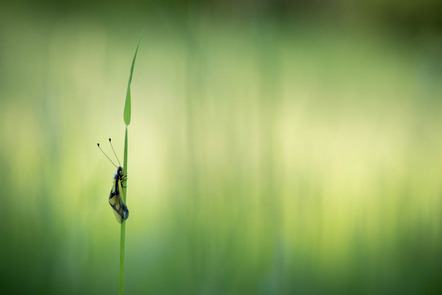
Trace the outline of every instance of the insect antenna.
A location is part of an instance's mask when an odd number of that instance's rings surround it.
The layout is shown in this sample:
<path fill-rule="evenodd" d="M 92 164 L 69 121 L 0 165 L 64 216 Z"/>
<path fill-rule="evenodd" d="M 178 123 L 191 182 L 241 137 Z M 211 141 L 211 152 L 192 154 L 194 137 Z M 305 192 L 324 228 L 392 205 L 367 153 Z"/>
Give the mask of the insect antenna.
<path fill-rule="evenodd" d="M 102 151 L 102 152 L 109 160 L 114 166 L 118 168 L 114 163 L 107 155 L 101 148 L 99 143 L 97 143 L 98 148 Z"/>
<path fill-rule="evenodd" d="M 114 153 L 114 155 L 115 155 L 120 166 L 121 166 L 121 163 L 119 161 L 117 154 L 116 154 L 112 144 L 111 142 L 111 138 L 109 138 L 109 142 Z"/>

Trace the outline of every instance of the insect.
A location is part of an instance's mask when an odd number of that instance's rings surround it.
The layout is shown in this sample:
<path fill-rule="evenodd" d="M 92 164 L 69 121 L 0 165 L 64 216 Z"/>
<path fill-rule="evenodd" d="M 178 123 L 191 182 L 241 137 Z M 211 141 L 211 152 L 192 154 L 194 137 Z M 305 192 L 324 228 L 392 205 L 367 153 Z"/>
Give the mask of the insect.
<path fill-rule="evenodd" d="M 109 138 L 109 142 L 116 158 L 120 166 L 115 165 L 113 161 L 103 151 L 98 142 L 97 145 L 102 152 L 117 169 L 114 175 L 113 181 L 113 185 L 109 197 L 109 203 L 112 208 L 118 222 L 121 223 L 122 221 L 127 219 L 129 215 L 129 211 L 126 205 L 123 200 L 122 195 L 122 190 L 126 188 L 123 184 L 127 178 L 124 174 L 124 169 L 122 168 L 111 142 L 111 138 Z"/>

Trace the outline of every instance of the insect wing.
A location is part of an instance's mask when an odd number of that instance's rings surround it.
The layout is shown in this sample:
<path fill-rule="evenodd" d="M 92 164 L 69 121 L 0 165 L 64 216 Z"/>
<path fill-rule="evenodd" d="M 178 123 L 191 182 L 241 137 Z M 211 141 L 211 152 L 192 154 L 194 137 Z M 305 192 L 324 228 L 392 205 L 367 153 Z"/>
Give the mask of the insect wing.
<path fill-rule="evenodd" d="M 122 220 L 121 216 L 119 214 L 119 212 L 118 214 L 115 210 L 113 211 L 117 221 L 121 224 Z"/>
<path fill-rule="evenodd" d="M 120 216 L 122 220 L 126 220 L 128 218 L 129 214 L 128 208 L 127 207 L 123 200 L 122 196 L 120 193 L 119 198 L 121 211 L 120 212 Z M 124 178 L 121 178 L 118 185 L 119 185 L 119 192 L 122 192 L 123 188 L 123 184 Z"/>
<path fill-rule="evenodd" d="M 115 181 L 109 197 L 109 203 L 111 207 L 112 207 L 116 218 L 119 223 L 120 223 L 128 218 L 129 212 L 126 205 L 124 203 L 122 199 L 121 193 L 121 184 L 119 181 Z"/>
<path fill-rule="evenodd" d="M 109 203 L 112 208 L 118 222 L 121 223 L 121 217 L 119 213 L 120 213 L 121 209 L 120 201 L 121 197 L 119 190 L 116 186 L 114 181 L 114 185 L 110 193 L 109 199 Z"/>

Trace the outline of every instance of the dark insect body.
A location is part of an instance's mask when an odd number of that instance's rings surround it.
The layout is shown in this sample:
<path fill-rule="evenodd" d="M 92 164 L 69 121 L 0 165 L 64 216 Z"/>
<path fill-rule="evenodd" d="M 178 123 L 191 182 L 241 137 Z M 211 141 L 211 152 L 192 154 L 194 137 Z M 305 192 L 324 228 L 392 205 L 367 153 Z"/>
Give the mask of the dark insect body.
<path fill-rule="evenodd" d="M 123 183 L 127 177 L 124 176 L 124 172 L 123 167 L 119 166 L 114 176 L 113 185 L 109 197 L 109 202 L 110 206 L 114 209 L 114 212 L 118 222 L 120 223 L 128 218 L 129 212 L 126 205 L 123 200 L 121 192 L 124 188 Z"/>
<path fill-rule="evenodd" d="M 126 205 L 123 200 L 122 191 L 125 187 L 123 184 L 127 178 L 124 174 L 124 170 L 121 165 L 117 167 L 108 156 L 104 152 L 100 147 L 100 146 L 97 142 L 97 145 L 102 152 L 117 169 L 117 171 L 114 175 L 113 184 L 109 197 L 109 203 L 112 208 L 118 222 L 121 223 L 122 221 L 127 219 L 129 215 L 129 211 Z M 120 164 L 112 145 L 110 137 L 109 142 L 115 155 L 117 159 L 119 164 Z"/>

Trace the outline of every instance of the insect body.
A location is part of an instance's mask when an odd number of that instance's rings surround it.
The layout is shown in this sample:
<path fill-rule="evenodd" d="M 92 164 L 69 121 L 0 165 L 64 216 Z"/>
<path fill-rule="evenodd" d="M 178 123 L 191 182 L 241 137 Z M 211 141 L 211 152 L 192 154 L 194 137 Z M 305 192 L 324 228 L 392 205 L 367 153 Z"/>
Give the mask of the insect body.
<path fill-rule="evenodd" d="M 119 166 L 114 176 L 114 182 L 111 191 L 109 195 L 109 203 L 114 210 L 115 216 L 120 224 L 122 220 L 126 220 L 129 216 L 129 211 L 127 208 L 126 204 L 124 204 L 123 197 L 121 194 L 123 187 L 123 182 L 127 179 L 124 175 L 123 167 Z"/>
<path fill-rule="evenodd" d="M 113 210 L 117 220 L 120 223 L 128 218 L 129 212 L 127 207 L 123 200 L 122 194 L 122 190 L 125 189 L 124 183 L 127 177 L 124 174 L 124 169 L 120 166 L 117 167 L 110 159 L 103 151 L 98 144 L 97 144 L 100 149 L 103 153 L 117 168 L 117 172 L 114 174 L 113 185 L 109 197 L 109 203 Z M 111 139 L 109 139 L 112 149 Z M 115 156 L 116 156 L 115 152 L 113 149 Z M 117 159 L 118 161 L 118 156 Z"/>

